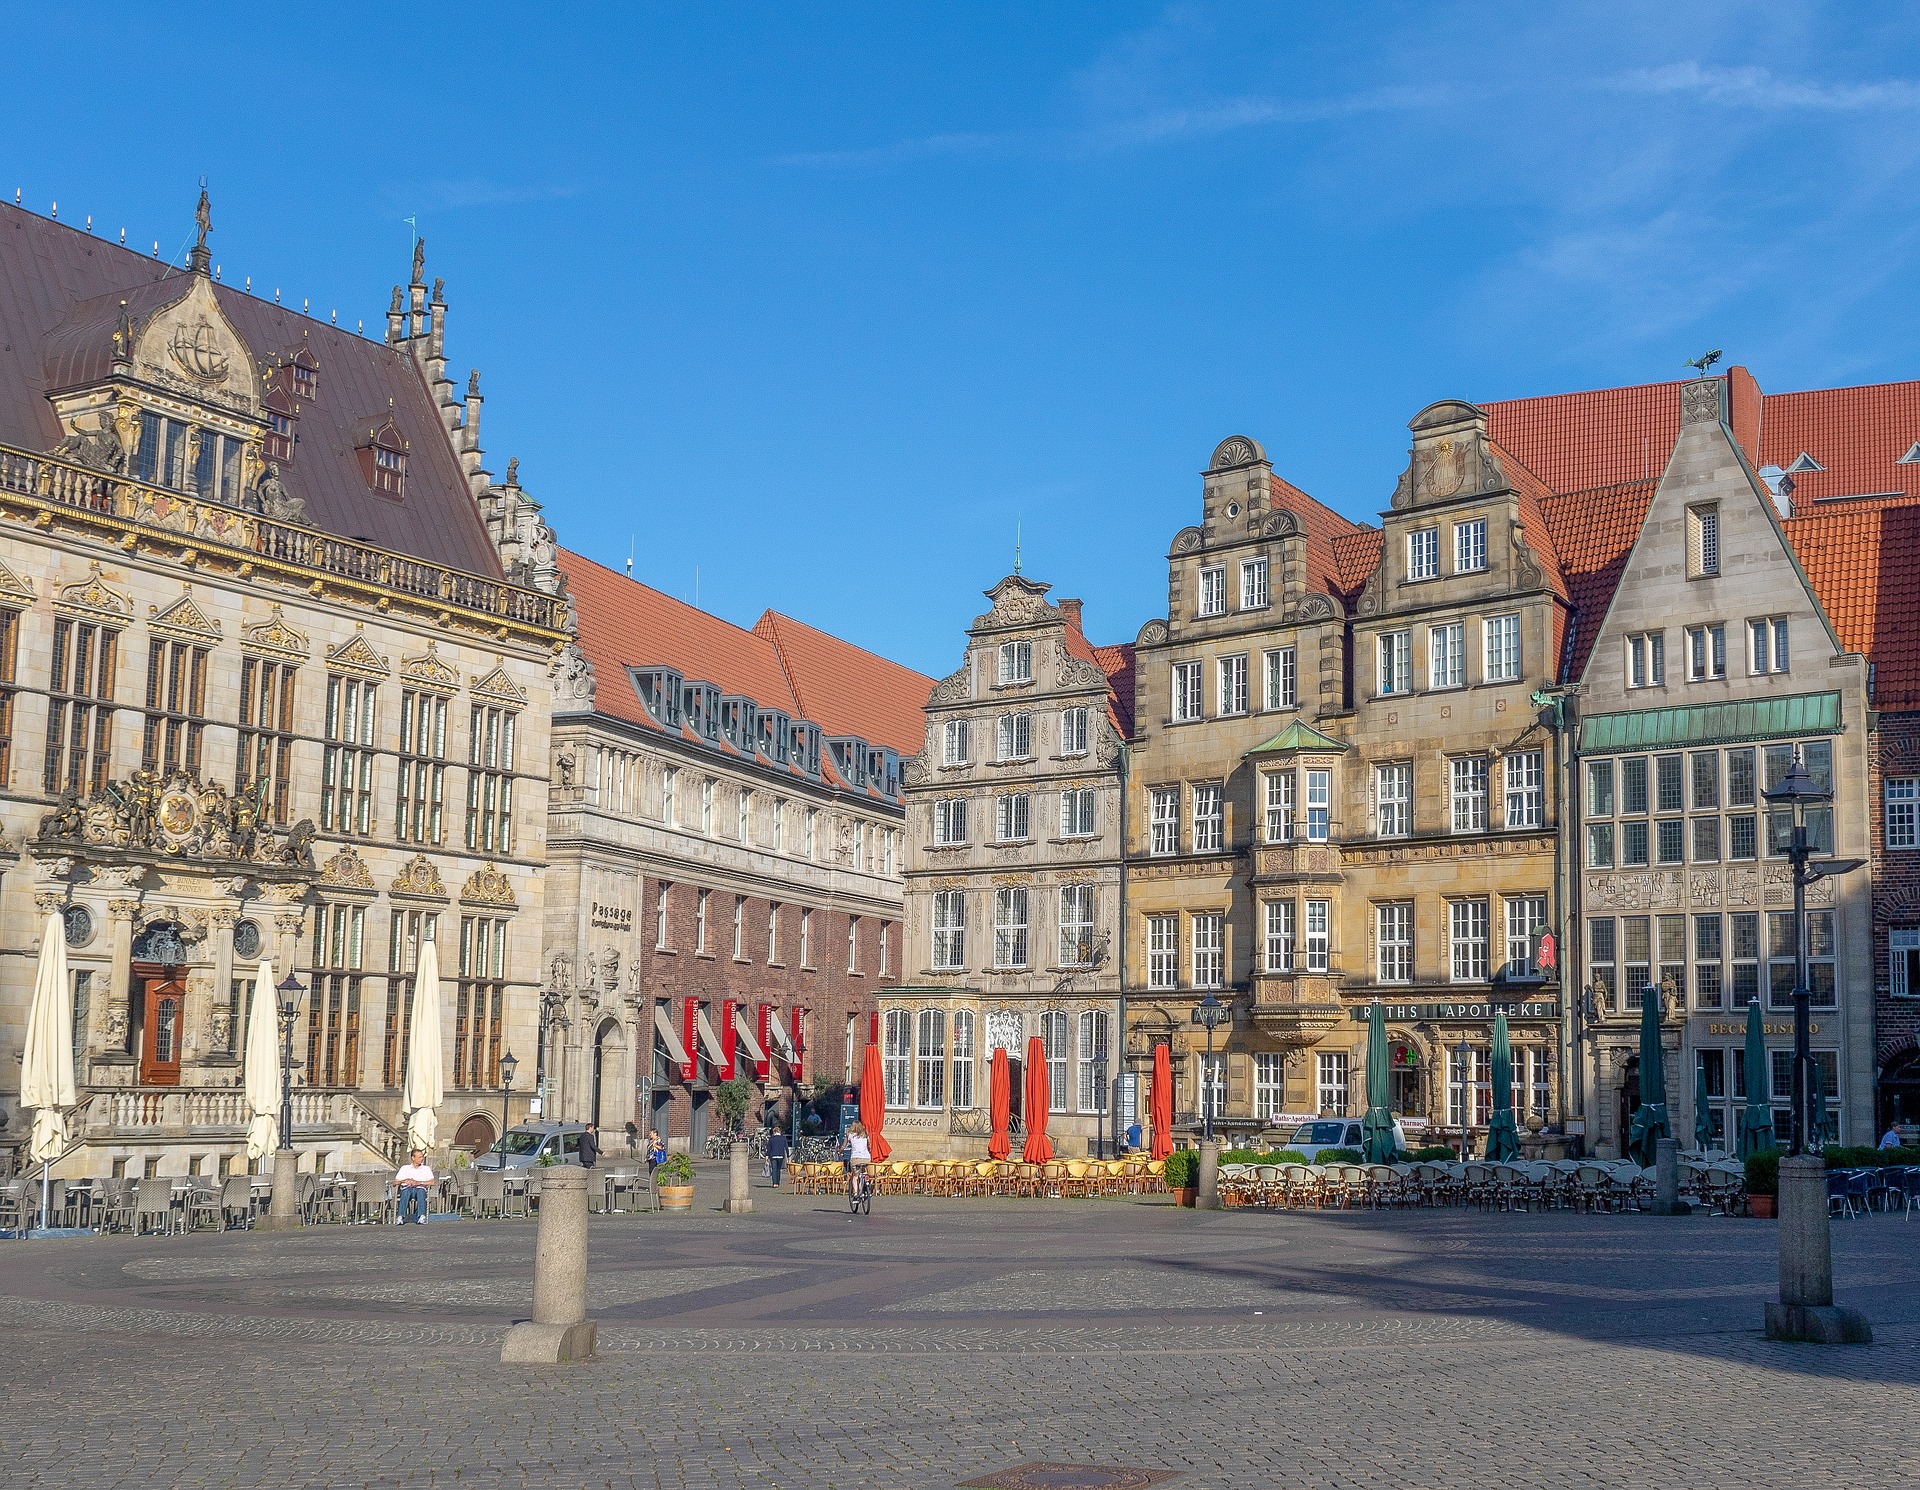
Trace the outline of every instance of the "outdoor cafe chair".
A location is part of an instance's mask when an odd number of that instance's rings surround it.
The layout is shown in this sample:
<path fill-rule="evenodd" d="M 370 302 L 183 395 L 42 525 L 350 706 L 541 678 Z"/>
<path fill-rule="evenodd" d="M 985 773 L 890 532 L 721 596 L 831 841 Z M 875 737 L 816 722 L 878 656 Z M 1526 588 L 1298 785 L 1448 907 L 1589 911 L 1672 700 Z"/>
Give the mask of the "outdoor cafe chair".
<path fill-rule="evenodd" d="M 196 1180 L 188 1192 L 184 1202 L 184 1230 L 199 1230 L 203 1221 L 212 1230 L 224 1229 L 220 1188 L 212 1182 Z"/>
<path fill-rule="evenodd" d="M 1390 1165 L 1375 1164 L 1367 1167 L 1368 1198 L 1375 1208 L 1401 1206 L 1404 1202 L 1404 1177 Z"/>
<path fill-rule="evenodd" d="M 1827 1187 L 1829 1215 L 1837 1213 L 1848 1218 L 1857 1218 L 1859 1214 L 1851 1183 L 1853 1177 L 1846 1171 L 1829 1172 L 1826 1179 Z"/>
<path fill-rule="evenodd" d="M 1282 1199 L 1282 1171 L 1279 1165 L 1264 1164 L 1257 1167 L 1252 1193 L 1255 1203 L 1264 1208 L 1270 1208 Z"/>
<path fill-rule="evenodd" d="M 501 1171 L 489 1169 L 478 1172 L 474 1200 L 474 1211 L 479 1217 L 505 1216 L 505 1180 Z"/>
<path fill-rule="evenodd" d="M 1577 1197 L 1581 1208 L 1590 1213 L 1597 1209 L 1615 1210 L 1616 1206 L 1617 1188 L 1613 1175 L 1606 1167 L 1596 1164 L 1581 1164 L 1576 1173 Z"/>
<path fill-rule="evenodd" d="M 1062 1161 L 1054 1160 L 1046 1162 L 1040 1166 L 1040 1178 L 1039 1187 L 1036 1193 L 1047 1198 L 1061 1198 L 1065 1190 L 1067 1175 L 1066 1165 Z"/>
<path fill-rule="evenodd" d="M 1021 1196 L 1036 1197 L 1040 1194 L 1042 1171 L 1039 1165 L 1021 1161 L 1015 1168 L 1014 1193 Z"/>
<path fill-rule="evenodd" d="M 24 1180 L 16 1179 L 0 1185 L 0 1228 L 6 1228 L 17 1232 L 25 1230 L 28 1224 L 24 1193 L 26 1186 Z M 38 1198 L 36 1193 L 35 1204 Z"/>
<path fill-rule="evenodd" d="M 1322 1174 L 1318 1166 L 1307 1164 L 1294 1164 L 1286 1167 L 1285 1172 L 1287 1205 L 1291 1209 L 1305 1209 L 1320 1206 L 1322 1198 Z"/>
<path fill-rule="evenodd" d="M 253 1223 L 252 1176 L 242 1173 L 229 1177 L 223 1184 L 220 1194 L 220 1220 L 222 1229 L 249 1228 Z"/>
<path fill-rule="evenodd" d="M 170 1178 L 146 1177 L 139 1179 L 135 1203 L 134 1226 L 137 1234 L 146 1234 L 150 1227 L 164 1234 L 172 1233 L 175 1226 L 175 1211 L 173 1197 L 173 1182 Z"/>

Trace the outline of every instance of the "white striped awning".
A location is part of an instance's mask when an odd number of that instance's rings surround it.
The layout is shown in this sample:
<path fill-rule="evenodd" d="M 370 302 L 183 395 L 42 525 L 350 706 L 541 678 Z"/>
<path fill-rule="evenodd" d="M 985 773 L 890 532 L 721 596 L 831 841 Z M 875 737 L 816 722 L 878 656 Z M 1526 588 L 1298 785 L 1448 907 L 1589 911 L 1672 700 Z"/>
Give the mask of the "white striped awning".
<path fill-rule="evenodd" d="M 709 1020 L 705 1008 L 696 1008 L 696 1026 L 701 1044 L 706 1050 L 711 1061 L 717 1065 L 724 1066 L 727 1062 L 723 1047 Z"/>
<path fill-rule="evenodd" d="M 736 1006 L 734 1010 L 734 1022 L 737 1039 L 754 1062 L 763 1064 L 769 1059 L 759 1043 L 745 1006 Z"/>
<path fill-rule="evenodd" d="M 785 1026 L 778 1008 L 770 1007 L 768 1011 L 770 1039 L 782 1059 L 792 1062 L 795 1053 L 792 1040 Z"/>
<path fill-rule="evenodd" d="M 656 1032 L 664 1042 L 671 1058 L 676 1064 L 683 1067 L 693 1063 L 662 1005 L 655 1004 L 654 1019 Z"/>

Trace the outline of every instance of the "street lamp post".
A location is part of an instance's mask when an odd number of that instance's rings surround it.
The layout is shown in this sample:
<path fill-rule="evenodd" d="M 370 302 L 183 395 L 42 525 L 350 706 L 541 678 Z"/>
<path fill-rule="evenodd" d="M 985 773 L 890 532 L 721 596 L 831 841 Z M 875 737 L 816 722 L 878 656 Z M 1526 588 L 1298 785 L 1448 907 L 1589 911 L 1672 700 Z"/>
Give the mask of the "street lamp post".
<path fill-rule="evenodd" d="M 282 1072 L 282 1094 L 278 1143 L 274 1157 L 273 1181 L 268 1214 L 263 1224 L 264 1229 L 275 1230 L 293 1229 L 301 1223 L 296 1201 L 297 1177 L 297 1155 L 292 1136 L 291 1080 L 294 1030 L 301 996 L 306 990 L 292 972 L 275 988 L 283 1047 Z"/>
<path fill-rule="evenodd" d="M 1206 1050 L 1200 1085 L 1203 1131 L 1199 1160 L 1197 1208 L 1218 1208 L 1220 1204 L 1217 1190 L 1218 1148 L 1213 1129 L 1213 1110 L 1215 1093 L 1214 1038 L 1217 1027 L 1231 1017 L 1231 1010 L 1208 991 L 1194 1011 L 1193 1018 L 1205 1027 L 1207 1034 Z"/>
<path fill-rule="evenodd" d="M 1464 1032 L 1454 1051 L 1462 1090 L 1462 1108 L 1461 1159 L 1463 1163 L 1470 1157 L 1470 1136 L 1474 1109 L 1475 1085 L 1472 1079 L 1473 1063 L 1473 1052 Z"/>
<path fill-rule="evenodd" d="M 509 1124 L 509 1112 L 508 1107 L 517 1061 L 510 1050 L 502 1055 L 498 1064 L 503 1096 L 503 1117 L 501 1135 L 503 1144 Z"/>
<path fill-rule="evenodd" d="M 1811 863 L 1819 849 L 1809 841 L 1806 813 L 1831 803 L 1834 793 L 1809 776 L 1797 751 L 1780 785 L 1761 794 L 1771 808 L 1791 811 L 1790 830 L 1784 844 L 1778 842 L 1769 821 L 1770 846 L 1783 848 L 1792 872 L 1795 983 L 1790 1153 L 1779 1165 L 1779 1303 L 1766 1305 L 1765 1326 L 1768 1338 L 1817 1340 L 1827 1343 L 1866 1343 L 1871 1341 L 1870 1325 L 1857 1311 L 1833 1307 L 1830 1231 L 1824 1158 L 1809 1151 L 1810 995 L 1806 978 L 1805 939 L 1805 890 L 1811 883 L 1852 872 L 1865 861 L 1827 857 Z M 1765 1073 L 1748 1072 L 1748 1083 L 1766 1079 Z"/>

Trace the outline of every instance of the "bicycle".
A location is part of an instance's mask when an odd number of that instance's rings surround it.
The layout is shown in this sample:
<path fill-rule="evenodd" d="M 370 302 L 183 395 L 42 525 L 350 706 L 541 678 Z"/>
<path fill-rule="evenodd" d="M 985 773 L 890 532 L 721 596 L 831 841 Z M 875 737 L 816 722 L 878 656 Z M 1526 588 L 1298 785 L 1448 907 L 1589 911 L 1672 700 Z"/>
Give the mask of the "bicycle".
<path fill-rule="evenodd" d="M 850 1166 L 849 1177 L 848 1199 L 850 1214 L 869 1215 L 871 1210 L 871 1183 L 867 1174 L 867 1167 L 863 1165 Z"/>

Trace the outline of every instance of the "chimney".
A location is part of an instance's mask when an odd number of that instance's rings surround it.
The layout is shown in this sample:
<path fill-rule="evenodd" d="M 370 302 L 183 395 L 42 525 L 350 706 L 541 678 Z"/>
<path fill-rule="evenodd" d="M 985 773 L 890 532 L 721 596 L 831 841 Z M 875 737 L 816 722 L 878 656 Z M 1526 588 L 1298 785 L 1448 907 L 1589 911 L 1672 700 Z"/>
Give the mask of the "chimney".
<path fill-rule="evenodd" d="M 1074 631 L 1083 631 L 1082 622 L 1082 600 L 1075 598 L 1064 598 L 1057 602 L 1058 607 L 1065 617 L 1068 624 Z"/>

